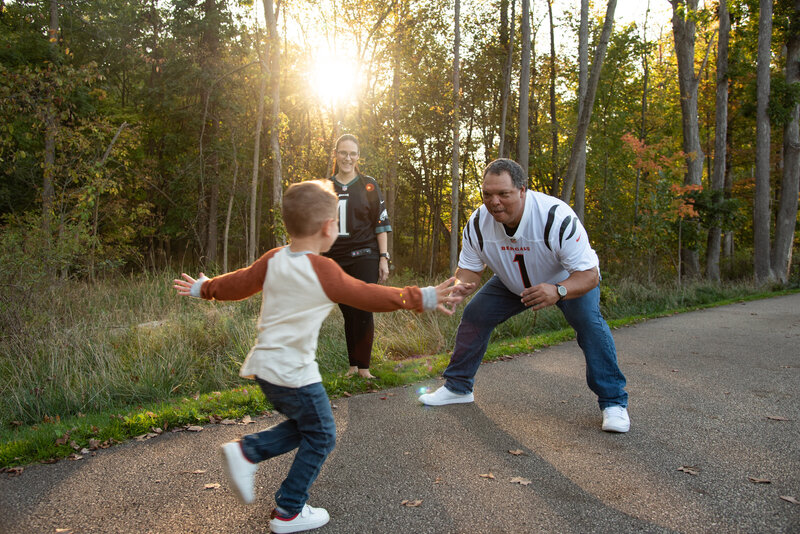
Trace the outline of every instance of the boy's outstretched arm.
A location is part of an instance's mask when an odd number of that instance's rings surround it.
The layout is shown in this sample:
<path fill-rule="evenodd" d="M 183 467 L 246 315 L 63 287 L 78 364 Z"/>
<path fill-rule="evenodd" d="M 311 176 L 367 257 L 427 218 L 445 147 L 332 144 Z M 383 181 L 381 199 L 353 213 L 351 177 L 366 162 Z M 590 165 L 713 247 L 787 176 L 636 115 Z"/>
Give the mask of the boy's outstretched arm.
<path fill-rule="evenodd" d="M 464 298 L 464 296 L 460 294 L 453 294 L 456 286 L 452 284 L 456 281 L 456 277 L 452 277 L 434 287 L 437 300 L 436 310 L 447 315 L 452 315 L 454 312 L 456 307 Z"/>
<path fill-rule="evenodd" d="M 184 273 L 181 273 L 182 279 L 173 279 L 173 286 L 177 291 L 178 295 L 183 296 L 190 296 L 199 297 L 199 287 L 197 295 L 193 295 L 191 290 L 198 280 L 203 281 L 208 278 L 201 272 L 198 279 L 196 279 Z"/>

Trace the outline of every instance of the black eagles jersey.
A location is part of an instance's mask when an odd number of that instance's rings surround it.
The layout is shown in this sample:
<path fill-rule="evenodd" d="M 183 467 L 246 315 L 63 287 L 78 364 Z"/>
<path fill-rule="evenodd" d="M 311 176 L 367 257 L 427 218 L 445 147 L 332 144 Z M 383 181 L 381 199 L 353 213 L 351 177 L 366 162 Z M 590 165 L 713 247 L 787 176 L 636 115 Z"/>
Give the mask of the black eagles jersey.
<path fill-rule="evenodd" d="M 381 192 L 375 180 L 371 177 L 364 175 L 359 175 L 347 185 L 342 185 L 335 178 L 331 178 L 338 196 L 339 236 L 329 251 L 325 255 L 335 259 L 341 259 L 350 257 L 350 251 L 368 248 L 372 249 L 370 255 L 377 257 L 378 249 L 376 234 L 392 230 Z"/>

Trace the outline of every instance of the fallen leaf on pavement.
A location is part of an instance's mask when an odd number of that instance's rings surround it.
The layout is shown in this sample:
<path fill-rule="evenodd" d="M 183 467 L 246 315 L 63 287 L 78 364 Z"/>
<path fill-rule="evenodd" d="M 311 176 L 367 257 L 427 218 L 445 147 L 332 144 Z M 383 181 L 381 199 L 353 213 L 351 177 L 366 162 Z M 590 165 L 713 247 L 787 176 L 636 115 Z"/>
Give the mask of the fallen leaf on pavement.
<path fill-rule="evenodd" d="M 188 431 L 195 432 L 199 432 L 203 430 L 203 428 L 202 426 L 192 425 L 187 428 Z"/>
<path fill-rule="evenodd" d="M 242 419 L 241 423 L 247 425 L 245 424 L 250 424 L 254 422 L 250 416 L 249 415 L 245 415 Z"/>
<path fill-rule="evenodd" d="M 513 450 L 509 450 L 508 452 L 513 455 L 517 456 L 521 455 L 525 455 L 524 451 L 523 451 L 520 449 L 517 449 Z"/>
<path fill-rule="evenodd" d="M 441 477 L 436 477 L 435 481 L 434 479 L 434 484 L 438 484 L 442 483 L 442 481 Z"/>
<path fill-rule="evenodd" d="M 401 505 L 403 506 L 410 507 L 418 507 L 424 502 L 420 499 L 416 500 L 405 500 L 401 501 Z"/>
<path fill-rule="evenodd" d="M 342 393 L 343 396 L 347 398 L 352 397 L 352 394 L 346 391 Z"/>
<path fill-rule="evenodd" d="M 82 460 L 84 457 L 82 455 L 75 453 L 74 453 L 69 456 L 69 459 L 74 460 Z"/>
<path fill-rule="evenodd" d="M 72 529 L 66 528 L 56 528 L 55 532 L 58 534 L 72 534 Z"/>
<path fill-rule="evenodd" d="M 524 486 L 528 485 L 532 483 L 531 480 L 526 479 L 521 477 L 514 477 L 509 481 L 512 483 L 517 483 Z"/>
<path fill-rule="evenodd" d="M 491 479 L 495 479 L 495 477 L 491 472 L 486 474 L 482 474 L 478 475 L 482 478 Z"/>
<path fill-rule="evenodd" d="M 699 469 L 695 466 L 682 466 L 678 468 L 678 471 L 681 471 L 691 475 L 695 476 L 699 474 Z"/>
<path fill-rule="evenodd" d="M 754 483 L 759 484 L 769 484 L 772 482 L 768 479 L 764 479 L 753 477 L 748 477 L 748 480 Z"/>
<path fill-rule="evenodd" d="M 20 475 L 24 471 L 24 467 L 12 467 L 10 468 L 3 468 L 0 472 L 7 472 L 9 477 L 15 477 Z"/>
<path fill-rule="evenodd" d="M 218 483 L 208 483 L 204 485 L 204 489 L 216 489 L 220 488 L 221 485 Z"/>
<path fill-rule="evenodd" d="M 222 425 L 235 425 L 236 423 L 236 421 L 231 419 L 226 419 L 228 418 L 221 420 L 220 423 Z"/>
<path fill-rule="evenodd" d="M 181 473 L 186 474 L 202 474 L 206 473 L 206 470 L 196 469 L 198 470 L 188 471 L 181 471 Z"/>
<path fill-rule="evenodd" d="M 795 497 L 791 496 L 780 496 L 780 499 L 796 505 L 800 504 L 800 500 L 799 502 Z"/>
<path fill-rule="evenodd" d="M 790 421 L 787 418 L 779 416 L 767 416 L 767 419 L 778 421 Z"/>

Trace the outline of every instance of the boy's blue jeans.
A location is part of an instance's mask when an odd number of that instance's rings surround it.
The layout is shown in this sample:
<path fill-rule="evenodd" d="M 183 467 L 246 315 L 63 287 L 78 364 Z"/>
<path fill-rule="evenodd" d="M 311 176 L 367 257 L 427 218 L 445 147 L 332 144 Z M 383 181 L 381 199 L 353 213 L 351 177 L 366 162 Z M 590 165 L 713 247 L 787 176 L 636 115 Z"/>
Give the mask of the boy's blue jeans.
<path fill-rule="evenodd" d="M 455 393 L 465 394 L 473 391 L 474 377 L 486 351 L 491 333 L 496 326 L 513 316 L 528 309 L 521 301 L 520 296 L 509 291 L 497 277 L 493 276 L 479 291 L 465 307 L 458 330 L 454 350 L 449 364 L 443 375 L 448 389 Z M 560 301 L 557 305 L 577 334 L 577 341 L 583 351 L 586 362 L 586 377 L 589 388 L 596 394 L 601 409 L 614 405 L 627 406 L 626 379 L 618 367 L 615 345 L 609 328 L 600 311 L 599 304 L 600 291 L 598 286 L 579 298 Z"/>
<path fill-rule="evenodd" d="M 317 477 L 324 462 L 335 445 L 336 429 L 329 399 L 321 382 L 312 384 L 299 388 L 287 388 L 267 382 L 255 377 L 266 397 L 277 411 L 286 416 L 287 420 L 266 430 L 244 436 L 241 444 L 244 454 L 251 461 L 255 463 L 298 449 L 286 479 L 282 483 L 275 495 L 276 504 L 290 514 L 300 513 L 309 497 L 308 490 Z"/>

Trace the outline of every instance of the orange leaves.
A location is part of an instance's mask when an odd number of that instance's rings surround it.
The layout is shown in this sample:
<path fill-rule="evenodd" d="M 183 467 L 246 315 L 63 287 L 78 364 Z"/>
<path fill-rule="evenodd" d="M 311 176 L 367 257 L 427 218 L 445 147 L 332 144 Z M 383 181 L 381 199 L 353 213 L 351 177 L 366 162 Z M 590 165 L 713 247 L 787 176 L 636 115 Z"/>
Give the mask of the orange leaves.
<path fill-rule="evenodd" d="M 668 144 L 668 139 L 660 143 L 648 145 L 630 133 L 625 133 L 621 138 L 626 147 L 633 152 L 634 158 L 634 167 L 644 173 L 655 174 L 661 172 L 668 172 L 676 176 L 684 174 L 686 154 L 681 151 L 670 151 Z"/>

